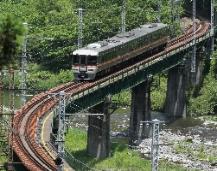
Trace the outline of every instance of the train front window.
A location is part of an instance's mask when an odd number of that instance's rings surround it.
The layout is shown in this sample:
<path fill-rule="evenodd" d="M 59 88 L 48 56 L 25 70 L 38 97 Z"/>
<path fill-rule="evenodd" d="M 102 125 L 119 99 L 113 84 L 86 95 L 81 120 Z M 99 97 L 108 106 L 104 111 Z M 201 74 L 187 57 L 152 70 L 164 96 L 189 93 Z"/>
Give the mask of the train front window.
<path fill-rule="evenodd" d="M 87 64 L 90 65 L 96 65 L 97 63 L 97 57 L 95 56 L 88 56 L 88 60 Z"/>
<path fill-rule="evenodd" d="M 86 65 L 86 56 L 80 56 L 80 64 L 82 65 Z"/>
<path fill-rule="evenodd" d="M 73 56 L 73 63 L 74 65 L 79 64 L 79 56 L 75 55 L 77 56 Z"/>

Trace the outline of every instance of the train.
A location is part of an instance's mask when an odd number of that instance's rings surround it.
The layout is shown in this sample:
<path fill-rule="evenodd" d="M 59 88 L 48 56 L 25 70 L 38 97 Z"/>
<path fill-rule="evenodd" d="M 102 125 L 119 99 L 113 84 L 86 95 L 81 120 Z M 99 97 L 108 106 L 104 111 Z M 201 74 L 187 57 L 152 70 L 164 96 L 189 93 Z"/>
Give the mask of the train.
<path fill-rule="evenodd" d="M 104 76 L 119 69 L 123 68 L 141 60 L 153 54 L 162 50 L 166 47 L 169 37 L 170 31 L 168 25 L 163 23 L 152 23 L 150 24 L 146 24 L 127 32 L 120 33 L 110 38 L 100 41 L 89 44 L 83 47 L 73 51 L 72 62 L 73 60 L 72 68 L 75 80 L 81 81 L 83 80 L 87 81 L 96 79 L 97 77 Z"/>

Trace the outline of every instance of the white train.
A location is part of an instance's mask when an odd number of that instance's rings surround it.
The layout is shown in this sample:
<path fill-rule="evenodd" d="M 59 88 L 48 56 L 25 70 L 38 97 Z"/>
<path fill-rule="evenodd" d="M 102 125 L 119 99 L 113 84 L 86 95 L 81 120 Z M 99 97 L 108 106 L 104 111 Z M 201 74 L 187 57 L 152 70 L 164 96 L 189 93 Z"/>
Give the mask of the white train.
<path fill-rule="evenodd" d="M 73 64 L 72 69 L 76 80 L 94 80 L 97 76 L 102 76 L 111 72 L 116 69 L 128 66 L 151 55 L 151 54 L 163 49 L 166 45 L 168 40 L 169 33 L 169 29 L 167 25 L 162 23 L 156 23 L 152 24 L 146 24 L 139 27 L 128 32 L 118 34 L 108 39 L 90 44 L 82 48 L 78 49 L 73 52 Z"/>

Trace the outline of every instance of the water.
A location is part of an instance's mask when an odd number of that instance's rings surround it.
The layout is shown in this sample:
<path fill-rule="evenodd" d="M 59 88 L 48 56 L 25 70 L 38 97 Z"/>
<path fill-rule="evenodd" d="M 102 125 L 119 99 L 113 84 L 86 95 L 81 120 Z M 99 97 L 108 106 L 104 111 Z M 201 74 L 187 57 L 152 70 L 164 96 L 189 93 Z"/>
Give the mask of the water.
<path fill-rule="evenodd" d="M 13 90 L 3 90 L 2 92 L 2 96 L 3 108 L 4 112 L 6 112 L 10 110 L 12 109 L 10 108 L 14 108 L 14 110 L 16 110 L 22 107 L 23 103 L 23 99 L 21 93 L 21 91 Z M 30 99 L 31 99 L 32 95 L 30 94 L 26 96 L 26 101 Z"/>

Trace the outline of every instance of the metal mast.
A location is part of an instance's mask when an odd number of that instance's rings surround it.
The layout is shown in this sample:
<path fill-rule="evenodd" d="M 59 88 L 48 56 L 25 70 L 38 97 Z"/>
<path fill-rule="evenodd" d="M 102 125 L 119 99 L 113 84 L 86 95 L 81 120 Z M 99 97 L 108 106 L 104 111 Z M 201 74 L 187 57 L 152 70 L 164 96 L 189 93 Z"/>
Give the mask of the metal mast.
<path fill-rule="evenodd" d="M 58 118 L 58 133 L 56 143 L 57 141 L 58 149 L 58 156 L 61 160 L 62 158 L 62 163 L 63 164 L 59 165 L 59 170 L 63 171 L 64 169 L 63 159 L 64 157 L 64 141 L 65 125 L 65 92 L 63 91 L 62 90 L 59 94 L 59 101 Z"/>
<path fill-rule="evenodd" d="M 82 8 L 78 8 L 78 45 L 77 43 L 78 48 L 81 48 L 83 45 L 83 9 Z"/>
<path fill-rule="evenodd" d="M 160 0 L 158 0 L 158 18 L 157 19 L 160 24 L 161 21 L 161 11 L 162 1 Z"/>
<path fill-rule="evenodd" d="M 162 123 L 164 122 L 157 119 L 155 119 L 151 121 L 140 121 L 139 136 L 139 141 L 141 141 L 143 125 L 145 122 L 146 126 L 152 126 L 152 138 L 151 149 L 152 167 L 152 171 L 157 171 L 158 169 L 159 152 L 159 127 L 161 123 Z"/>
<path fill-rule="evenodd" d="M 26 82 L 27 66 L 27 23 L 23 23 L 24 27 L 25 27 L 26 31 L 24 39 L 23 47 L 22 51 L 21 66 L 21 83 L 20 87 L 21 89 L 22 99 L 23 105 L 26 101 L 26 87 L 27 89 Z"/>
<path fill-rule="evenodd" d="M 196 50 L 197 52 L 196 43 L 196 34 L 195 36 L 196 28 L 196 0 L 193 0 L 193 10 L 192 8 L 193 14 L 193 19 L 192 17 L 193 21 L 193 50 L 191 62 L 191 72 L 194 73 L 196 72 Z"/>
<path fill-rule="evenodd" d="M 152 171 L 157 171 L 158 169 L 159 149 L 159 129 L 160 121 L 156 119 L 152 121 L 152 147 L 151 149 L 152 153 L 151 151 L 152 155 Z"/>
<path fill-rule="evenodd" d="M 173 37 L 175 32 L 174 29 L 174 0 L 170 0 L 171 8 L 171 28 L 172 32 L 171 30 L 171 35 L 169 36 Z"/>
<path fill-rule="evenodd" d="M 10 78 L 10 80 L 9 89 L 13 91 L 10 92 L 10 98 L 9 96 L 10 104 L 10 108 L 11 114 L 10 121 L 10 125 L 12 129 L 13 130 L 14 126 L 13 127 L 14 114 L 15 106 L 14 102 L 15 104 L 15 100 L 14 85 L 15 79 L 14 75 L 14 71 L 11 67 L 9 70 Z M 12 162 L 13 162 L 14 158 L 13 155 L 12 144 L 13 146 L 14 131 L 9 130 L 11 129 L 8 129 L 9 133 L 8 131 L 8 137 L 9 153 L 9 161 Z M 10 143 L 11 141 L 12 143 Z"/>
<path fill-rule="evenodd" d="M 126 0 L 123 0 L 122 8 L 121 15 L 121 31 L 123 34 L 126 30 Z"/>
<path fill-rule="evenodd" d="M 214 0 L 211 0 L 211 37 L 212 35 L 211 40 L 211 53 L 213 53 L 214 49 Z"/>

